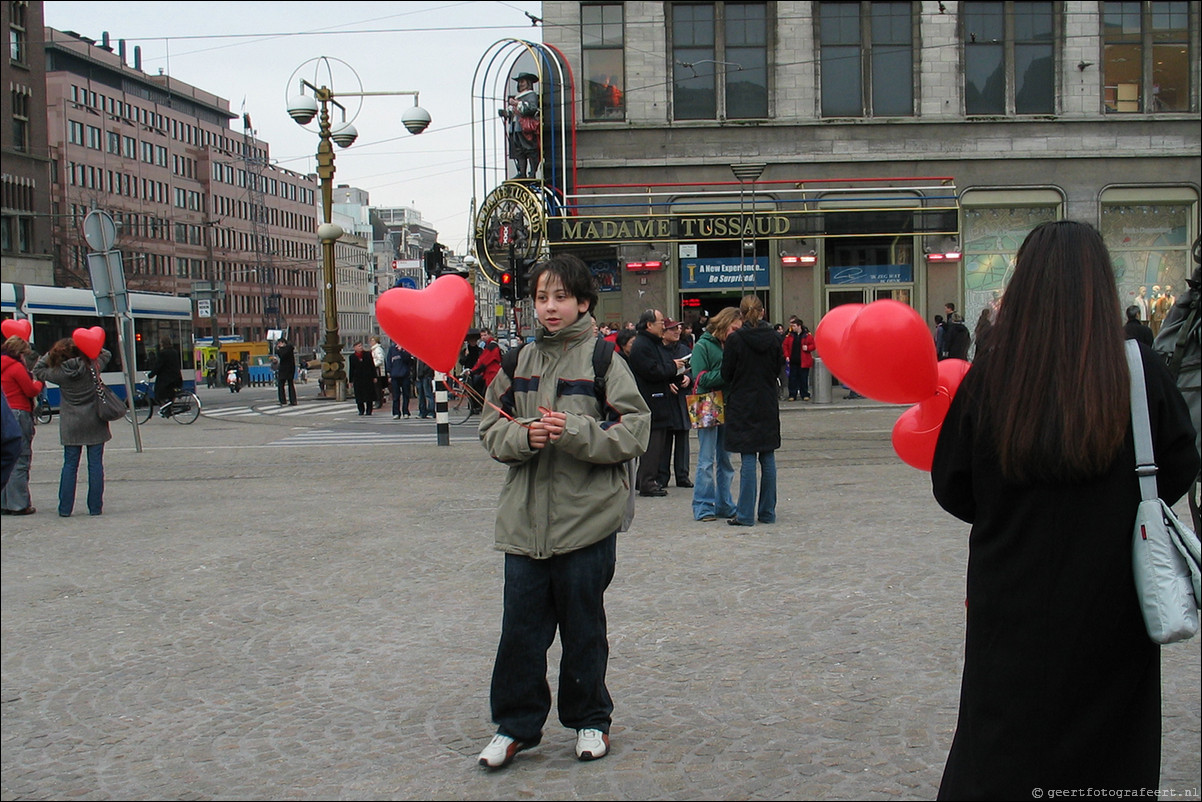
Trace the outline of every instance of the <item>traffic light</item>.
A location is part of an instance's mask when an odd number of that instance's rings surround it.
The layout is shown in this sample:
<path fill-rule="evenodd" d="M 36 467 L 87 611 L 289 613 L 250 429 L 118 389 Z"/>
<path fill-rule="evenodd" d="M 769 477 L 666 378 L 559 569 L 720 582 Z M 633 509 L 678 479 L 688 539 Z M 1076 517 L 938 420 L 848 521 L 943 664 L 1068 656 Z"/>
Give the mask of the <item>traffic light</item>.
<path fill-rule="evenodd" d="M 512 302 L 517 300 L 516 290 L 516 286 L 513 273 L 509 271 L 505 271 L 500 274 L 499 281 L 499 292 L 501 298 Z"/>
<path fill-rule="evenodd" d="M 534 260 L 523 258 L 518 258 L 516 264 L 517 272 L 513 278 L 513 282 L 515 287 L 514 296 L 516 300 L 521 300 L 529 296 L 529 279 L 530 271 L 534 263 Z"/>
<path fill-rule="evenodd" d="M 446 268 L 444 252 L 444 246 L 436 242 L 432 248 L 424 253 L 425 272 L 429 278 L 435 278 L 442 274 Z"/>

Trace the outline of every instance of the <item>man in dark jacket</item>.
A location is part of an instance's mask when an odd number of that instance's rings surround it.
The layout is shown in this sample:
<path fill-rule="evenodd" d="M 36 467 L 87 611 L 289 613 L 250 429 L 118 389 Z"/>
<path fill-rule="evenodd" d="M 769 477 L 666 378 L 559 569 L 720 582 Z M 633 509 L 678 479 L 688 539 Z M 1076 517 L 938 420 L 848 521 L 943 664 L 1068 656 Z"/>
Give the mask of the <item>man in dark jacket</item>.
<path fill-rule="evenodd" d="M 960 314 L 954 312 L 945 324 L 947 330 L 944 340 L 947 358 L 967 360 L 971 343 L 971 335 Z"/>
<path fill-rule="evenodd" d="M 392 397 L 392 407 L 393 419 L 410 418 L 409 408 L 411 392 L 411 377 L 414 371 L 414 357 L 397 343 L 393 342 L 389 347 L 386 357 L 386 363 L 390 384 L 390 390 Z"/>
<path fill-rule="evenodd" d="M 294 346 L 285 338 L 281 337 L 278 341 L 276 346 L 277 366 L 277 374 L 276 374 L 279 405 L 297 405 L 297 400 L 294 379 L 296 364 Z"/>
<path fill-rule="evenodd" d="M 677 487 L 690 488 L 695 485 L 690 478 L 690 450 L 689 445 L 691 430 L 686 398 L 691 382 L 691 373 L 688 369 L 670 389 L 673 402 L 672 421 L 667 430 L 656 481 L 662 487 L 666 487 L 674 472 Z M 681 358 L 691 354 L 691 347 L 682 342 L 683 323 L 669 318 L 665 322 L 663 337 L 663 348 L 671 359 Z"/>
<path fill-rule="evenodd" d="M 1152 348 L 1154 337 L 1151 328 L 1141 322 L 1139 316 L 1141 311 L 1139 305 L 1131 304 L 1125 310 L 1127 320 L 1124 329 L 1125 339 L 1134 339 Z"/>
<path fill-rule="evenodd" d="M 647 450 L 640 459 L 636 479 L 636 485 L 641 496 L 666 496 L 667 492 L 657 481 L 660 463 L 672 419 L 675 397 L 670 388 L 684 374 L 685 364 L 681 358 L 673 360 L 663 348 L 662 337 L 664 330 L 665 318 L 659 309 L 650 309 L 643 312 L 636 326 L 636 335 L 630 349 L 628 361 L 641 394 L 651 410 L 651 431 Z"/>
<path fill-rule="evenodd" d="M 168 336 L 161 339 L 154 369 L 147 373 L 148 378 L 155 378 L 155 387 L 154 391 L 156 402 L 160 407 L 171 402 L 177 392 L 183 387 L 182 364 L 180 353 Z M 168 406 L 159 413 L 165 417 L 170 416 L 171 407 Z"/>

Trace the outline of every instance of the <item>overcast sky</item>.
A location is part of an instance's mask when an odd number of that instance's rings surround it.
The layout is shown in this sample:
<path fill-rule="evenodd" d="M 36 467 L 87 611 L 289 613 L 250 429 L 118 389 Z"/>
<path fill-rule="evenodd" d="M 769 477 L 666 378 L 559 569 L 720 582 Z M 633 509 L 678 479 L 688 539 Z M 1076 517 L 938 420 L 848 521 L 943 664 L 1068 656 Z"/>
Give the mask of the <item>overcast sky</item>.
<path fill-rule="evenodd" d="M 355 122 L 360 139 L 349 149 L 335 148 L 336 182 L 368 190 L 372 206 L 413 206 L 439 234 L 439 241 L 461 254 L 467 248 L 472 186 L 472 77 L 492 45 L 507 39 L 542 41 L 541 30 L 524 14 L 540 15 L 541 2 L 104 2 L 62 2 L 46 0 L 45 25 L 99 40 L 107 30 L 113 49 L 124 38 L 131 67 L 135 45 L 141 48 L 142 70 L 151 75 L 162 72 L 229 101 L 233 113 L 246 112 L 277 164 L 301 173 L 314 172 L 319 136 L 298 126 L 286 113 L 287 97 L 297 91 L 292 74 L 315 57 L 326 56 L 348 63 L 367 92 L 414 90 L 434 121 L 426 132 L 414 137 L 400 124 L 400 114 L 415 101 L 411 96 L 365 98 Z M 335 72 L 333 87 L 336 92 L 354 78 Z M 242 134 L 241 120 L 233 121 L 232 131 Z M 313 63 L 304 72 L 313 81 Z"/>

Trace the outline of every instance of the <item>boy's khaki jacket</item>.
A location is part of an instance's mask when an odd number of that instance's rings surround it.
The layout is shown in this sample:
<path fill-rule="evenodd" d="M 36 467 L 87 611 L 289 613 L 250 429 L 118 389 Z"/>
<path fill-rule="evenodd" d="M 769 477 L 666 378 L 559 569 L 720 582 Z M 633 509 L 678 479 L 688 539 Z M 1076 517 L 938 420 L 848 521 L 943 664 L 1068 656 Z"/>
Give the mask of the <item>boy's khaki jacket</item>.
<path fill-rule="evenodd" d="M 631 490 L 626 461 L 641 456 L 647 448 L 650 430 L 650 412 L 624 359 L 615 353 L 606 376 L 606 402 L 619 418 L 607 422 L 595 396 L 593 358 L 595 338 L 591 317 L 586 315 L 558 333 L 537 329 L 535 341 L 522 349 L 512 381 L 502 370 L 489 386 L 478 434 L 490 456 L 510 467 L 501 491 L 495 530 L 497 549 L 540 559 L 586 547 L 620 530 Z M 542 417 L 539 406 L 568 413 L 565 431 L 560 439 L 540 450 L 531 449 L 524 424 Z M 495 407 L 503 408 L 514 420 L 502 416 Z"/>

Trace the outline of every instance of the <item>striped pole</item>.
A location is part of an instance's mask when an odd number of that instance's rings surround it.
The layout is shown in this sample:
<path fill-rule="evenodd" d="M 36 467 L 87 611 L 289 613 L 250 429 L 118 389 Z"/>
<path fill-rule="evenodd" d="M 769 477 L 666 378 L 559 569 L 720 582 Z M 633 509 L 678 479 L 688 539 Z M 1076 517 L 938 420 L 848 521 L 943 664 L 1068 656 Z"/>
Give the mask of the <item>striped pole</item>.
<path fill-rule="evenodd" d="M 448 401 L 448 386 L 446 373 L 435 370 L 434 375 L 435 397 L 435 413 L 437 440 L 438 446 L 450 446 L 450 439 Z"/>

